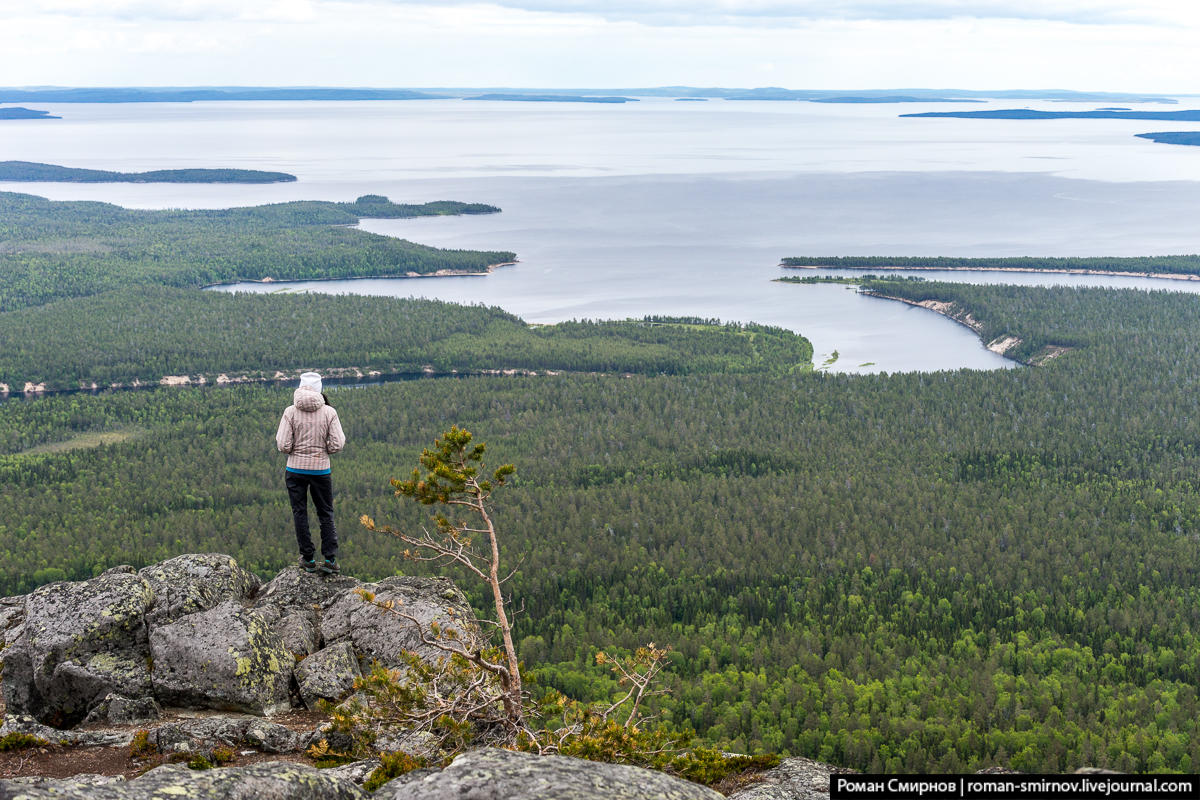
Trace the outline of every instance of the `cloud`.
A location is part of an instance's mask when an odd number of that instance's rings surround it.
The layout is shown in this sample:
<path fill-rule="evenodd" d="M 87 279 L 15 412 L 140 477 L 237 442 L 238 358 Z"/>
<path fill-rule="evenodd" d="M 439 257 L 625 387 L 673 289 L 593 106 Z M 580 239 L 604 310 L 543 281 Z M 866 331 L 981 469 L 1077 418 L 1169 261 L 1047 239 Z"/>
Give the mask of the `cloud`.
<path fill-rule="evenodd" d="M 492 0 L 492 4 L 516 10 L 549 13 L 591 15 L 607 21 L 629 21 L 652 25 L 750 26 L 806 23 L 815 21 L 995 19 L 1063 22 L 1088 25 L 1134 24 L 1147 25 L 1196 24 L 1200 19 L 1200 12 L 1193 4 L 1167 0 L 1144 0 L 1140 2 L 1125 0 L 918 0 L 914 2 L 896 2 L 892 0 Z M 414 0 L 390 0 L 397 4 L 414 4 Z"/>
<path fill-rule="evenodd" d="M 230 0 L 39 0 L 34 12 L 26 0 L 0 0 L 0 18 L 60 15 L 71 17 L 106 17 L 118 20 L 198 21 L 232 20 L 294 22 L 311 21 L 317 17 L 316 7 L 331 8 L 346 5 L 373 7 L 423 7 L 430 10 L 451 8 L 504 9 L 550 15 L 585 16 L 608 22 L 631 22 L 654 26 L 724 26 L 749 27 L 805 24 L 817 21 L 887 21 L 973 19 L 1051 21 L 1085 25 L 1126 24 L 1160 26 L 1200 24 L 1200 5 L 1169 0 L 917 0 L 908 3 L 891 0 L 492 0 L 483 3 L 476 0 L 369 0 L 346 4 L 337 0 L 272 0 L 253 2 Z"/>

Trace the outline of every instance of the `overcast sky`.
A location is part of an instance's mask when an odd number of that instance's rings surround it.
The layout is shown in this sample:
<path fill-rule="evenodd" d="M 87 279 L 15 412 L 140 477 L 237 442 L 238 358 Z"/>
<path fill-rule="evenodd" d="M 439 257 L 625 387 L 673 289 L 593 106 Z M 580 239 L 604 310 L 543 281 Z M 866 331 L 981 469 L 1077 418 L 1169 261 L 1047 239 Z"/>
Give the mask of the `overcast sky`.
<path fill-rule="evenodd" d="M 564 0 L 499 0 L 493 3 L 299 0 L 0 0 L 4 44 L 0 51 L 0 86 L 310 85 L 400 87 L 631 87 L 673 85 L 733 87 L 778 86 L 795 89 L 855 89 L 912 87 L 977 89 L 1040 88 L 1200 94 L 1200 4 L 1194 0 L 963 0 Z"/>

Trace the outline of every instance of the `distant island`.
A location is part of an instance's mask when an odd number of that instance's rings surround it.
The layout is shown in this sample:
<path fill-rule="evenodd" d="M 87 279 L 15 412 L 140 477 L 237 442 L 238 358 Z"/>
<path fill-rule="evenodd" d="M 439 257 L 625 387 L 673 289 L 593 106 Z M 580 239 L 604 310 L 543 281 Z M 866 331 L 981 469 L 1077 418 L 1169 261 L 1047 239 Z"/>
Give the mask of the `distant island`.
<path fill-rule="evenodd" d="M 1108 274 L 1200 280 L 1200 255 L 1178 255 L 1174 256 L 1133 257 L 901 257 L 865 256 L 791 257 L 782 259 L 781 266 L 789 268 L 823 268 L 933 270 L 1042 272 L 1077 274 Z"/>
<path fill-rule="evenodd" d="M 209 88 L 180 89 L 82 88 L 36 90 L 0 89 L 0 103 L 21 102 L 94 103 L 194 102 L 201 101 L 352 101 L 377 100 L 442 99 L 446 96 L 416 91 L 396 89 L 272 88 L 233 88 L 229 89 Z"/>
<path fill-rule="evenodd" d="M 462 98 L 467 100 L 502 101 L 525 102 L 556 102 L 579 103 L 594 103 L 617 104 L 629 102 L 639 102 L 636 98 L 600 96 L 550 95 L 516 94 L 506 94 L 494 93 Z"/>
<path fill-rule="evenodd" d="M 61 119 L 61 117 L 50 115 L 48 111 L 35 110 L 22 107 L 15 107 L 11 108 L 0 108 L 0 120 L 37 119 Z"/>
<path fill-rule="evenodd" d="M 1097 103 L 1151 103 L 1176 104 L 1177 100 L 1167 97 L 1098 92 L 1080 92 L 1061 90 L 983 90 L 899 88 L 863 90 L 794 90 L 781 87 L 733 88 L 675 86 L 631 88 L 539 88 L 501 87 L 390 89 L 371 88 L 293 87 L 201 87 L 164 88 L 96 87 L 33 89 L 20 88 L 0 89 L 0 103 L 48 102 L 65 103 L 124 103 L 222 101 L 354 101 L 476 98 L 487 94 L 513 95 L 512 99 L 540 102 L 630 102 L 639 97 L 659 97 L 677 99 L 799 100 L 837 103 L 964 102 L 969 99 L 1034 100 L 1057 102 Z M 615 96 L 618 100 L 601 100 Z M 557 98 L 587 98 L 571 100 Z"/>
<path fill-rule="evenodd" d="M 709 98 L 689 97 L 682 97 L 680 98 L 675 98 L 676 101 L 687 102 L 707 102 Z"/>
<path fill-rule="evenodd" d="M 820 103 L 843 104 L 911 103 L 982 103 L 987 101 L 974 99 L 933 97 L 893 96 L 879 96 L 850 95 L 846 96 L 808 98 L 808 102 Z M 733 99 L 750 99 L 748 98 L 729 98 Z"/>
<path fill-rule="evenodd" d="M 1182 145 L 1200 146 L 1200 132 L 1192 131 L 1194 132 L 1164 132 L 1137 134 L 1137 138 L 1145 138 L 1160 143 Z"/>
<path fill-rule="evenodd" d="M 997 110 L 929 112 L 899 115 L 903 117 L 935 117 L 997 119 L 1036 119 L 1040 120 L 1081 118 L 1153 120 L 1164 121 L 1200 121 L 1200 110 L 1162 111 L 1131 111 L 1099 110 L 1081 112 L 1059 111 L 1045 111 L 1029 109 L 1003 109 Z"/>
<path fill-rule="evenodd" d="M 296 176 L 285 173 L 238 169 L 193 169 L 161 170 L 136 173 L 127 173 L 99 170 L 75 168 L 24 161 L 0 161 L 0 181 L 13 182 L 102 183 L 224 183 L 255 184 L 296 182 Z"/>

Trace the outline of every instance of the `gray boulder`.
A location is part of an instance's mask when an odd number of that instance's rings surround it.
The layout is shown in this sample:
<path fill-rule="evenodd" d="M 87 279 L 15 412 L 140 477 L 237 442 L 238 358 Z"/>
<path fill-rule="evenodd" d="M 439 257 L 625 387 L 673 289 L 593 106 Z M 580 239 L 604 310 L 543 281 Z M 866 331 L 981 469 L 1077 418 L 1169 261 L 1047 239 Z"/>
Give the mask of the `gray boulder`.
<path fill-rule="evenodd" d="M 314 610 L 306 611 L 296 611 L 281 618 L 275 626 L 286 648 L 297 657 L 304 657 L 317 652 L 320 648 L 319 640 L 318 615 Z"/>
<path fill-rule="evenodd" d="M 347 642 L 335 644 L 307 657 L 297 665 L 295 673 L 303 703 L 311 710 L 316 710 L 321 699 L 337 704 L 353 692 L 355 680 L 361 676 L 358 660 Z"/>
<path fill-rule="evenodd" d="M 149 731 L 148 741 L 164 753 L 198 753 L 209 757 L 215 747 L 239 748 L 251 745 L 266 753 L 289 753 L 304 749 L 308 742 L 308 735 L 295 732 L 281 725 L 253 717 L 211 717 L 202 719 L 186 720 L 165 724 Z"/>
<path fill-rule="evenodd" d="M 189 615 L 172 624 L 153 629 L 150 636 L 150 647 L 153 658 L 153 690 L 158 700 L 166 705 L 243 712 L 258 715 L 270 715 L 290 708 L 289 693 L 295 659 L 263 616 L 245 608 L 235 601 L 228 600 L 211 610 Z"/>
<path fill-rule="evenodd" d="M 22 624 L 25 619 L 25 596 L 15 596 L 13 597 L 0 598 L 0 670 L 2 668 L 6 647 L 15 641 L 22 631 Z"/>
<path fill-rule="evenodd" d="M 323 774 L 333 776 L 353 783 L 361 787 L 374 771 L 381 766 L 382 761 L 378 758 L 370 758 L 334 768 L 323 770 Z"/>
<path fill-rule="evenodd" d="M 129 566 L 111 569 L 98 577 L 84 582 L 57 582 L 40 587 L 26 597 L 24 622 L 19 633 L 4 651 L 3 694 L 8 713 L 27 714 L 56 727 L 72 726 L 85 718 L 91 707 L 111 692 L 134 698 L 151 694 L 146 616 L 155 603 L 152 587 Z"/>
<path fill-rule="evenodd" d="M 831 774 L 853 773 L 857 771 L 834 767 L 828 764 L 801 757 L 783 758 L 778 766 L 760 774 L 761 780 L 729 796 L 730 800 L 823 800 L 829 799 Z"/>
<path fill-rule="evenodd" d="M 255 609 L 272 622 L 287 648 L 298 657 L 306 656 L 321 650 L 325 643 L 321 640 L 321 624 L 324 611 L 339 599 L 361 585 L 358 580 L 350 576 L 322 577 L 293 566 L 284 569 L 260 590 L 254 604 Z"/>
<path fill-rule="evenodd" d="M 340 597 L 361 585 L 358 580 L 350 576 L 323 577 L 314 573 L 308 573 L 297 566 L 291 566 L 280 571 L 275 578 L 263 586 L 256 597 L 254 605 L 257 609 L 274 608 L 283 617 L 297 610 L 318 611 L 327 607 Z"/>
<path fill-rule="evenodd" d="M 160 797 L 179 797 L 193 800 L 369 800 L 371 795 L 351 782 L 304 765 L 288 762 L 271 762 L 247 766 L 193 771 L 182 765 L 160 766 L 133 780 L 105 785 L 79 785 L 71 780 L 28 786 L 0 780 L 0 800 L 142 800 Z"/>
<path fill-rule="evenodd" d="M 38 776 L 19 777 L 8 779 L 8 783 L 32 786 L 47 784 L 51 787 L 63 784 L 72 784 L 81 787 L 101 786 L 125 781 L 124 775 L 111 776 L 92 773 L 81 773 L 72 776 L 68 779 L 57 779 Z"/>
<path fill-rule="evenodd" d="M 0 738 L 15 733 L 39 737 L 53 744 L 84 746 L 101 746 L 114 747 L 128 745 L 132 740 L 133 732 L 109 731 L 65 731 L 43 725 L 29 715 L 7 715 L 0 727 Z"/>
<path fill-rule="evenodd" d="M 242 569 L 231 556 L 220 554 L 186 554 L 144 568 L 138 573 L 150 584 L 155 596 L 155 605 L 148 617 L 148 622 L 152 627 L 176 620 L 187 615 L 209 610 L 228 600 L 243 601 L 259 590 L 260 580 L 257 576 Z"/>
<path fill-rule="evenodd" d="M 348 641 L 358 655 L 390 667 L 400 665 L 400 651 L 409 651 L 430 660 L 443 656 L 443 652 L 422 643 L 415 627 L 407 620 L 363 602 L 361 596 L 348 591 L 338 598 L 323 615 L 321 633 L 326 644 Z M 401 611 L 412 616 L 427 628 L 433 623 L 471 637 L 479 636 L 479 626 L 465 595 L 447 578 L 392 577 L 375 584 L 364 584 L 361 588 L 375 594 L 377 602 L 393 601 Z"/>
<path fill-rule="evenodd" d="M 24 621 L 25 613 L 26 596 L 0 597 L 0 635 L 18 626 Z"/>
<path fill-rule="evenodd" d="M 130 725 L 162 719 L 162 709 L 153 697 L 131 699 L 115 694 L 109 694 L 95 706 L 84 721 L 84 725 Z"/>
<path fill-rule="evenodd" d="M 541 800 L 721 800 L 721 795 L 711 789 L 660 772 L 624 765 L 606 764 L 559 756 L 543 756 L 484 747 L 461 755 L 442 771 L 419 770 L 393 780 L 374 793 L 376 800 Z"/>

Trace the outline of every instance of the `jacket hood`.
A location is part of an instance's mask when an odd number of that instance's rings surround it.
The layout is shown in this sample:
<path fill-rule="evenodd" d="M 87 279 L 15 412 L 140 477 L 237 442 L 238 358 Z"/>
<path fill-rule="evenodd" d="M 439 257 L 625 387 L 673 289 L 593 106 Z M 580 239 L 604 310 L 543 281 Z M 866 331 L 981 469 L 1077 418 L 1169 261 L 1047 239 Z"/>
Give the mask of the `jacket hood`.
<path fill-rule="evenodd" d="M 295 390 L 293 397 L 293 402 L 296 408 L 301 411 L 310 412 L 316 411 L 325 405 L 325 401 L 320 393 L 310 388 L 303 386 Z"/>

